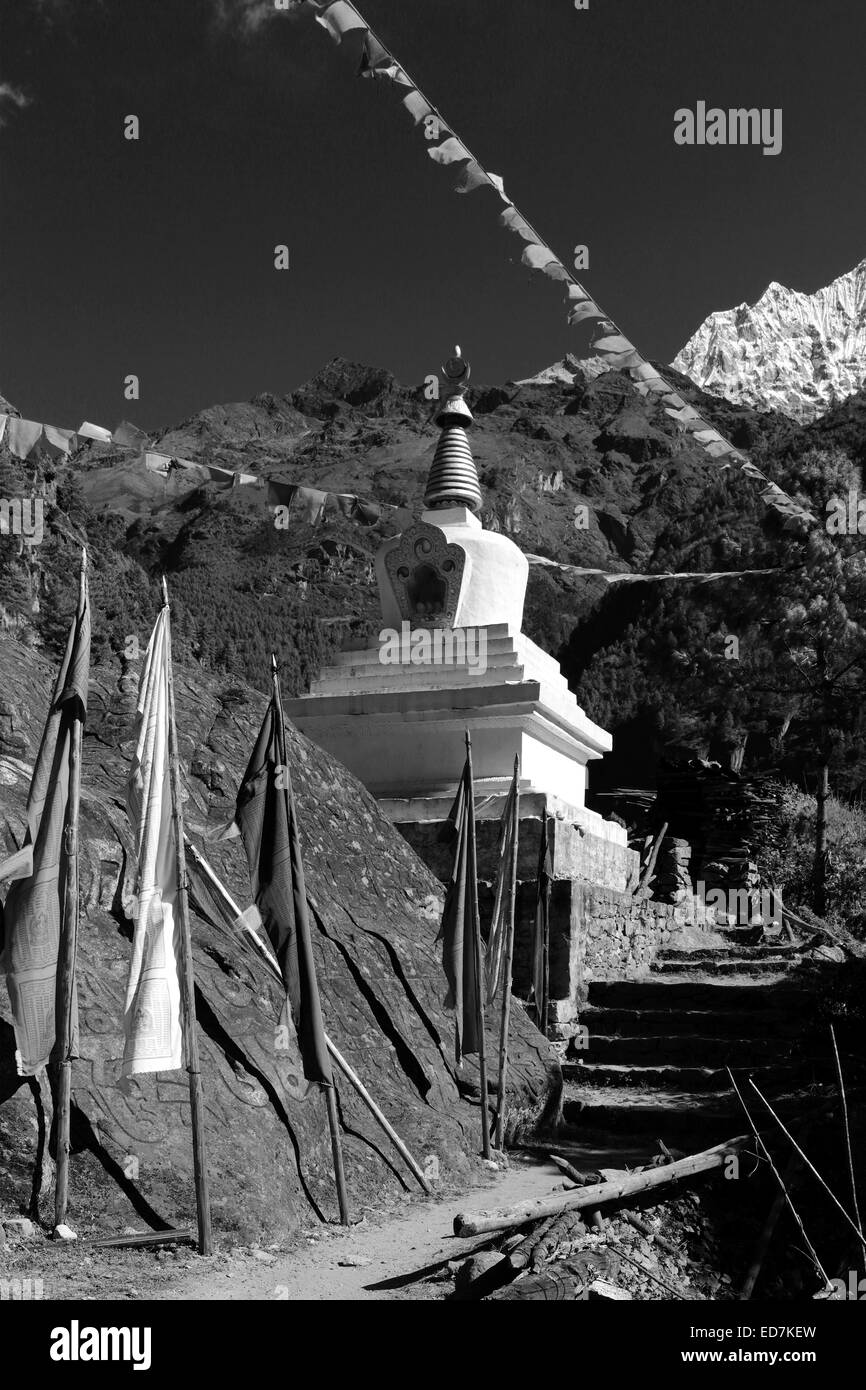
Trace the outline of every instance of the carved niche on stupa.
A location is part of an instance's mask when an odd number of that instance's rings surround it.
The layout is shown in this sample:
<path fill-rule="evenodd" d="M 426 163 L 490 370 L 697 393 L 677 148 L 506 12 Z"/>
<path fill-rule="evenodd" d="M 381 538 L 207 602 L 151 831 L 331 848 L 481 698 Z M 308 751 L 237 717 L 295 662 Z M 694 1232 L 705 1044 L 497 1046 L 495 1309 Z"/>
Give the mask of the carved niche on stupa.
<path fill-rule="evenodd" d="M 441 528 L 420 520 L 403 534 L 398 544 L 385 557 L 385 568 L 402 618 L 418 626 L 435 627 L 453 627 L 461 593 L 471 563 L 465 551 L 460 545 L 448 542 Z"/>

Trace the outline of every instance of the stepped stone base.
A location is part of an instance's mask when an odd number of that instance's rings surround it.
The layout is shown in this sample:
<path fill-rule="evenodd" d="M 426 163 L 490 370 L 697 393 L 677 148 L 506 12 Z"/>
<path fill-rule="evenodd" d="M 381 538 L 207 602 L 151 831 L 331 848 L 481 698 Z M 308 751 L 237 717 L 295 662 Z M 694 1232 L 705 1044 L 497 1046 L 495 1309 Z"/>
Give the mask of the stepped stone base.
<path fill-rule="evenodd" d="M 498 835 L 516 754 L 520 757 L 521 791 L 514 981 L 516 994 L 529 996 L 537 868 L 543 817 L 548 819 L 553 868 L 551 901 L 549 1034 L 555 1039 L 568 1038 L 585 992 L 586 959 L 597 892 L 622 896 L 624 915 L 637 913 L 630 892 L 638 877 L 639 855 L 628 847 L 626 829 L 585 806 L 587 763 L 611 750 L 611 736 L 587 717 L 570 691 L 556 661 L 506 622 L 480 628 L 448 630 L 449 647 L 430 660 L 413 661 L 409 632 L 399 644 L 400 661 L 383 661 L 387 646 L 345 651 L 312 683 L 310 695 L 285 702 L 286 714 L 303 732 L 349 767 L 377 798 L 382 811 L 441 882 L 449 881 L 454 847 L 443 833 L 465 762 L 465 730 L 471 731 L 476 800 L 477 858 L 481 883 L 482 927 L 488 926 L 498 865 Z M 647 964 L 662 935 L 658 915 L 650 910 L 640 949 L 633 931 L 620 932 L 615 913 L 610 916 L 610 956 Z M 469 660 L 478 656 L 483 636 L 484 663 Z"/>
<path fill-rule="evenodd" d="M 472 737 L 474 776 L 479 797 L 507 792 L 517 754 L 526 791 L 551 796 L 584 811 L 587 762 L 601 758 L 612 746 L 611 735 L 588 718 L 570 691 L 556 661 L 525 636 L 511 631 L 506 623 L 474 629 L 448 631 L 449 650 L 415 662 L 409 648 L 400 662 L 385 662 L 386 646 L 341 652 L 312 684 L 310 694 L 285 701 L 285 712 L 299 729 L 345 764 L 380 801 L 453 797 L 465 759 L 464 733 L 468 728 Z M 468 660 L 484 637 L 484 669 Z M 625 847 L 625 828 L 611 824 L 607 833 Z"/>

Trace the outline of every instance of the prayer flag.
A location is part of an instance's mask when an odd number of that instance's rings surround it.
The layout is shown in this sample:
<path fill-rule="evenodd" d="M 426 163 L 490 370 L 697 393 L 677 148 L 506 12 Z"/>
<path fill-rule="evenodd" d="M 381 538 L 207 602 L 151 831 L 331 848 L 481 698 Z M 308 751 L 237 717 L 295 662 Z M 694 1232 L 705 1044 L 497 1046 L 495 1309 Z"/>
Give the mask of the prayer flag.
<path fill-rule="evenodd" d="M 5 441 L 12 455 L 22 460 L 26 459 L 42 436 L 43 430 L 42 423 L 22 419 L 18 417 L 10 417 L 6 428 Z"/>
<path fill-rule="evenodd" d="M 440 144 L 427 150 L 429 157 L 439 164 L 446 165 L 454 163 L 470 161 L 471 157 L 470 153 L 462 143 L 454 137 L 449 137 Z"/>
<path fill-rule="evenodd" d="M 515 851 L 513 815 L 517 789 L 517 774 L 515 771 L 502 815 L 499 830 L 495 897 L 486 955 L 486 986 L 488 1003 L 492 1003 L 499 985 L 507 947 L 510 916 L 510 899 L 512 862 Z M 510 981 L 505 981 L 505 988 L 510 988 Z"/>
<path fill-rule="evenodd" d="M 329 4 L 322 14 L 316 16 L 317 22 L 326 28 L 336 43 L 341 43 L 344 35 L 354 30 L 367 30 L 368 26 L 351 4 L 344 0 L 336 0 L 336 3 Z"/>
<path fill-rule="evenodd" d="M 551 883 L 553 868 L 548 833 L 547 815 L 543 811 L 537 873 L 537 893 L 533 940 L 533 970 L 532 979 L 537 1025 L 542 1032 L 546 1031 L 546 1017 L 549 987 L 549 916 Z"/>
<path fill-rule="evenodd" d="M 482 985 L 476 974 L 475 934 L 477 919 L 477 883 L 473 870 L 470 840 L 470 807 L 473 791 L 469 762 L 467 758 L 444 834 L 456 837 L 453 867 L 447 889 L 440 931 L 437 940 L 443 942 L 443 966 L 449 988 L 444 1005 L 455 1010 L 455 1058 L 458 1066 L 463 1056 L 479 1052 L 478 1017 L 478 995 Z"/>
<path fill-rule="evenodd" d="M 168 747 L 169 725 L 168 690 L 169 608 L 162 607 L 150 639 L 140 680 L 137 705 L 136 745 L 127 785 L 127 806 L 137 860 L 133 942 L 123 1019 L 125 1040 L 122 1075 L 179 1069 L 183 1064 L 183 1036 L 178 965 L 183 950 L 175 908 L 178 890 L 176 847 L 173 819 Z"/>
<path fill-rule="evenodd" d="M 296 812 L 287 758 L 281 706 L 275 690 L 266 713 L 238 793 L 235 818 L 245 848 L 254 900 L 280 966 L 288 1002 L 281 1022 L 296 1034 L 306 1079 L 328 1085 L 332 1083 L 332 1069 L 325 1039 L 314 960 Z"/>
<path fill-rule="evenodd" d="M 85 421 L 82 423 L 77 432 L 78 436 L 103 443 L 112 443 L 112 435 L 110 431 L 104 428 Z"/>
<path fill-rule="evenodd" d="M 86 720 L 90 654 L 91 621 L 85 581 L 55 684 L 30 786 L 26 812 L 27 826 L 23 848 L 0 868 L 0 877 L 14 877 L 5 902 L 5 942 L 0 966 L 5 970 L 12 1009 L 19 1076 L 33 1076 L 48 1063 L 56 1042 L 56 985 L 68 868 L 65 841 L 69 796 L 69 762 L 75 722 Z M 70 1055 L 77 1056 L 77 1006 L 74 983 Z"/>

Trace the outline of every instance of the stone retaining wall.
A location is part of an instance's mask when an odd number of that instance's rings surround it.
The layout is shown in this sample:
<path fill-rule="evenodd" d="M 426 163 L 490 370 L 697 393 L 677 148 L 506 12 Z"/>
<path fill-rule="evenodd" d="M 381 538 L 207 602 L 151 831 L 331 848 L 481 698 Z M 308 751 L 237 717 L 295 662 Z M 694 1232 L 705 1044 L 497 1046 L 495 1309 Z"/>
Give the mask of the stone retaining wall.
<path fill-rule="evenodd" d="M 550 996 L 549 1033 L 555 1039 L 569 1036 L 592 981 L 635 978 L 645 973 L 660 950 L 672 943 L 686 927 L 711 931 L 715 925 L 715 913 L 692 897 L 680 904 L 672 905 L 575 880 L 552 883 L 550 909 Z M 536 898 L 536 882 L 527 880 L 518 886 L 514 971 L 514 991 L 524 999 L 529 995 L 532 964 L 532 938 Z M 482 901 L 482 921 L 487 923 L 492 905 L 492 893 Z"/>

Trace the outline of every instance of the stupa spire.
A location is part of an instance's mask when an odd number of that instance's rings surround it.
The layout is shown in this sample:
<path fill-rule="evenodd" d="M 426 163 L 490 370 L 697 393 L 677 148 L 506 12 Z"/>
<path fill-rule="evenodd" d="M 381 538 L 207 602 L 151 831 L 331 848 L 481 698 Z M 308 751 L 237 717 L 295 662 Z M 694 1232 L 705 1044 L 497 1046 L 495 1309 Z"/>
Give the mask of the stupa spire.
<path fill-rule="evenodd" d="M 424 498 L 425 510 L 437 510 L 452 507 L 466 507 L 476 514 L 480 511 L 482 501 L 479 481 L 466 430 L 474 421 L 464 396 L 471 371 L 469 362 L 463 358 L 459 344 L 441 369 L 445 394 L 436 422 L 442 431 L 433 459 Z"/>

